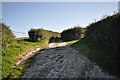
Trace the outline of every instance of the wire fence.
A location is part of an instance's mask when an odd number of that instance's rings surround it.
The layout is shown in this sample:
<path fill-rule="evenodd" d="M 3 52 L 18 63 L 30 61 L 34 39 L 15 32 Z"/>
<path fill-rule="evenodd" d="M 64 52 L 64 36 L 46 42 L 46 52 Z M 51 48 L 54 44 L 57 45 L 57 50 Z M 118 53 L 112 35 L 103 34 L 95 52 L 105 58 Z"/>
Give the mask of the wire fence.
<path fill-rule="evenodd" d="M 28 34 L 24 32 L 12 31 L 15 36 L 15 37 L 19 38 L 20 37 L 28 37 Z"/>

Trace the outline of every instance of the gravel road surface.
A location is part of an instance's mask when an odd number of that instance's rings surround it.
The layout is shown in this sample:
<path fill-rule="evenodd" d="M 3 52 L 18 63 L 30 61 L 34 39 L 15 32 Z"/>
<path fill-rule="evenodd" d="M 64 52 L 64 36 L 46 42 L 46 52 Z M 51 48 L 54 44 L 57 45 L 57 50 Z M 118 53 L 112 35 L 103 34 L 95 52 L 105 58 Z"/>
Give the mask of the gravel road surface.
<path fill-rule="evenodd" d="M 106 72 L 101 69 L 96 65 L 94 64 L 89 60 L 85 57 L 81 55 L 79 54 L 81 53 L 79 53 L 69 46 L 65 46 L 66 44 L 67 43 L 58 44 L 61 45 L 56 47 L 50 46 L 55 44 L 50 44 L 48 49 L 46 49 L 40 52 L 40 54 L 39 54 L 34 58 L 33 62 L 31 62 L 30 66 L 25 69 L 25 71 L 21 77 L 24 78 L 115 78 L 111 75 L 110 75 Z"/>

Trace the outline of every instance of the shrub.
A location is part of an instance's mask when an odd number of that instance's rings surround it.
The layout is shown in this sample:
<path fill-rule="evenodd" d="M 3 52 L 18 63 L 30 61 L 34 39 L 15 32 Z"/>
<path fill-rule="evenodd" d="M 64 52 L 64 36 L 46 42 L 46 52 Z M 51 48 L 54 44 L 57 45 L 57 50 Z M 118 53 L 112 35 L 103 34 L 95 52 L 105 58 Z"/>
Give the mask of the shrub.
<path fill-rule="evenodd" d="M 120 14 L 115 14 L 111 16 L 109 16 L 97 22 L 92 23 L 92 24 L 87 27 L 87 32 L 86 30 L 85 36 L 81 42 L 81 40 L 77 43 L 75 44 L 80 45 L 82 42 L 83 46 L 84 44 L 88 46 L 87 47 L 89 51 L 88 53 L 87 51 L 87 57 L 91 60 L 95 62 L 105 70 L 110 73 L 116 75 L 120 77 L 120 69 L 119 71 L 120 65 L 119 66 L 120 56 L 120 46 L 119 48 L 120 42 L 120 37 L 119 39 L 120 33 Z M 81 47 L 78 48 L 82 49 L 82 45 Z"/>
<path fill-rule="evenodd" d="M 61 39 L 64 41 L 68 41 L 81 39 L 82 38 L 82 34 L 84 34 L 85 29 L 78 26 L 76 27 L 65 30 L 61 33 Z"/>
<path fill-rule="evenodd" d="M 7 46 L 7 44 L 11 44 L 16 41 L 15 38 L 15 37 L 11 29 L 10 30 L 10 26 L 5 25 L 7 24 L 1 23 L 0 24 L 1 26 L 0 27 L 2 27 L 2 46 L 3 48 Z"/>
<path fill-rule="evenodd" d="M 32 29 L 28 31 L 29 37 L 31 41 L 36 42 L 41 40 L 42 39 L 50 39 L 52 37 L 60 37 L 60 34 L 58 32 L 54 32 L 49 30 L 41 29 Z"/>

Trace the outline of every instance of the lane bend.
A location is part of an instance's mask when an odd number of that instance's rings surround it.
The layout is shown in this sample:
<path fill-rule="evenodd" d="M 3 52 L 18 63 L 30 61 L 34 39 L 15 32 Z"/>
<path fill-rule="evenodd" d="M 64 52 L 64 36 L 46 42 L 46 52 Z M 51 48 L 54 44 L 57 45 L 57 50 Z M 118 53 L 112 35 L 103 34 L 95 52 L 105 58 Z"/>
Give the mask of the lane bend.
<path fill-rule="evenodd" d="M 56 46 L 53 43 L 51 47 L 51 43 L 49 46 L 50 47 L 42 51 L 34 58 L 33 62 L 31 62 L 30 66 L 25 69 L 25 71 L 21 77 L 22 78 L 115 78 L 111 75 L 110 75 L 106 72 L 101 69 L 84 56 L 80 55 L 80 53 L 79 53 L 71 47 L 67 45 L 65 44 L 67 43 L 61 44 L 60 42 L 59 46 L 54 47 Z"/>

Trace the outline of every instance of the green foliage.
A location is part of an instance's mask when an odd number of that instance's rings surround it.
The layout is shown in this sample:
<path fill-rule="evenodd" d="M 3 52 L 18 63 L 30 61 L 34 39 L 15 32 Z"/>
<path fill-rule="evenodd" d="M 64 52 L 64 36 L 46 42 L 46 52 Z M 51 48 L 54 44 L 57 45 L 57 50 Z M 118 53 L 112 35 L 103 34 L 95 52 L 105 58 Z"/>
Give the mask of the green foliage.
<path fill-rule="evenodd" d="M 52 37 L 49 39 L 49 43 L 56 42 L 56 43 L 61 42 L 61 38 L 59 37 Z"/>
<path fill-rule="evenodd" d="M 9 78 L 20 78 L 20 77 L 24 72 L 24 70 L 29 64 L 32 60 L 30 59 L 28 60 L 27 61 L 23 63 L 18 66 L 17 67 L 9 76 Z"/>
<path fill-rule="evenodd" d="M 10 26 L 4 25 L 6 24 L 1 23 L 2 26 L 0 26 L 0 30 L 2 27 L 2 48 L 3 46 L 2 51 L 2 77 L 5 78 L 9 75 L 9 73 L 13 68 L 13 67 L 15 64 L 17 60 L 19 60 L 20 57 L 17 57 L 21 54 L 25 52 L 29 52 L 34 49 L 38 47 L 41 48 L 45 47 L 49 42 L 49 38 L 54 37 L 60 37 L 60 34 L 56 32 L 48 31 L 50 30 L 38 29 L 32 29 L 28 32 L 30 36 L 30 39 L 29 41 L 29 38 L 18 38 L 16 39 L 13 34 L 9 27 Z M 19 68 L 21 69 L 18 69 L 14 72 L 12 76 L 16 78 L 16 77 L 20 76 L 24 67 L 24 65 Z M 35 42 L 30 42 L 33 41 Z"/>
<path fill-rule="evenodd" d="M 80 51 L 78 52 L 88 57 L 89 51 L 90 53 L 90 47 L 89 49 L 88 45 L 83 42 L 82 41 L 81 39 L 80 41 L 78 41 L 75 43 L 71 44 L 72 47 L 78 51 Z"/>
<path fill-rule="evenodd" d="M 0 27 L 3 27 L 1 28 L 2 30 L 2 46 L 3 48 L 7 46 L 7 44 L 11 44 L 15 42 L 15 37 L 10 28 L 10 26 L 5 25 L 7 24 L 1 23 L 0 22 Z"/>
<path fill-rule="evenodd" d="M 113 49 L 116 51 L 117 51 L 119 50 L 118 45 L 120 41 L 119 35 L 120 31 L 120 23 L 119 25 L 120 19 L 120 14 L 115 14 L 117 15 L 109 16 L 106 18 L 102 20 L 92 24 L 89 26 L 88 27 L 88 28 L 85 35 L 86 37 L 87 42 L 92 43 L 93 45 L 93 43 L 97 45 L 98 46 L 104 45 L 105 47 Z"/>
<path fill-rule="evenodd" d="M 67 44 L 71 45 L 72 44 L 77 42 L 79 40 L 73 40 L 71 41 L 67 41 Z"/>
<path fill-rule="evenodd" d="M 97 22 L 92 23 L 92 24 L 87 27 L 87 30 L 85 34 L 85 37 L 81 40 L 74 44 L 72 46 L 79 51 L 80 51 L 80 53 L 85 55 L 91 60 L 94 62 L 96 62 L 96 64 L 100 66 L 105 70 L 110 73 L 114 75 L 116 75 L 120 77 L 120 68 L 119 70 L 120 66 L 119 64 L 120 58 L 120 46 L 119 48 L 120 41 L 120 37 L 119 39 L 120 33 L 120 14 L 114 14 L 114 15 L 106 17 L 106 18 L 101 20 Z"/>
<path fill-rule="evenodd" d="M 39 47 L 41 48 L 46 46 L 48 44 L 49 40 L 47 39 L 43 39 L 39 42 L 34 42 L 36 43 L 25 41 L 22 40 L 27 40 L 25 38 L 21 38 L 21 40 L 19 39 L 16 40 L 21 41 L 22 41 L 22 42 L 10 44 L 3 49 L 2 50 L 2 77 L 5 78 L 9 75 L 9 72 L 13 69 L 13 65 L 14 66 L 16 62 L 19 58 L 18 56 L 23 53 L 25 52 L 29 52 L 34 49 L 34 48 Z M 16 77 L 20 76 L 22 71 L 24 67 L 24 65 L 20 67 L 22 67 L 22 69 L 18 69 L 13 73 L 16 75 L 11 75 L 16 78 Z"/>
<path fill-rule="evenodd" d="M 32 30 L 28 31 L 29 37 L 31 41 L 36 42 L 41 40 L 42 39 L 50 39 L 52 37 L 60 37 L 60 34 L 59 33 L 48 30 L 40 29 L 30 29 Z"/>
<path fill-rule="evenodd" d="M 68 41 L 81 39 L 82 38 L 82 34 L 84 34 L 85 29 L 78 26 L 76 27 L 65 30 L 61 33 L 61 39 L 64 41 Z"/>

